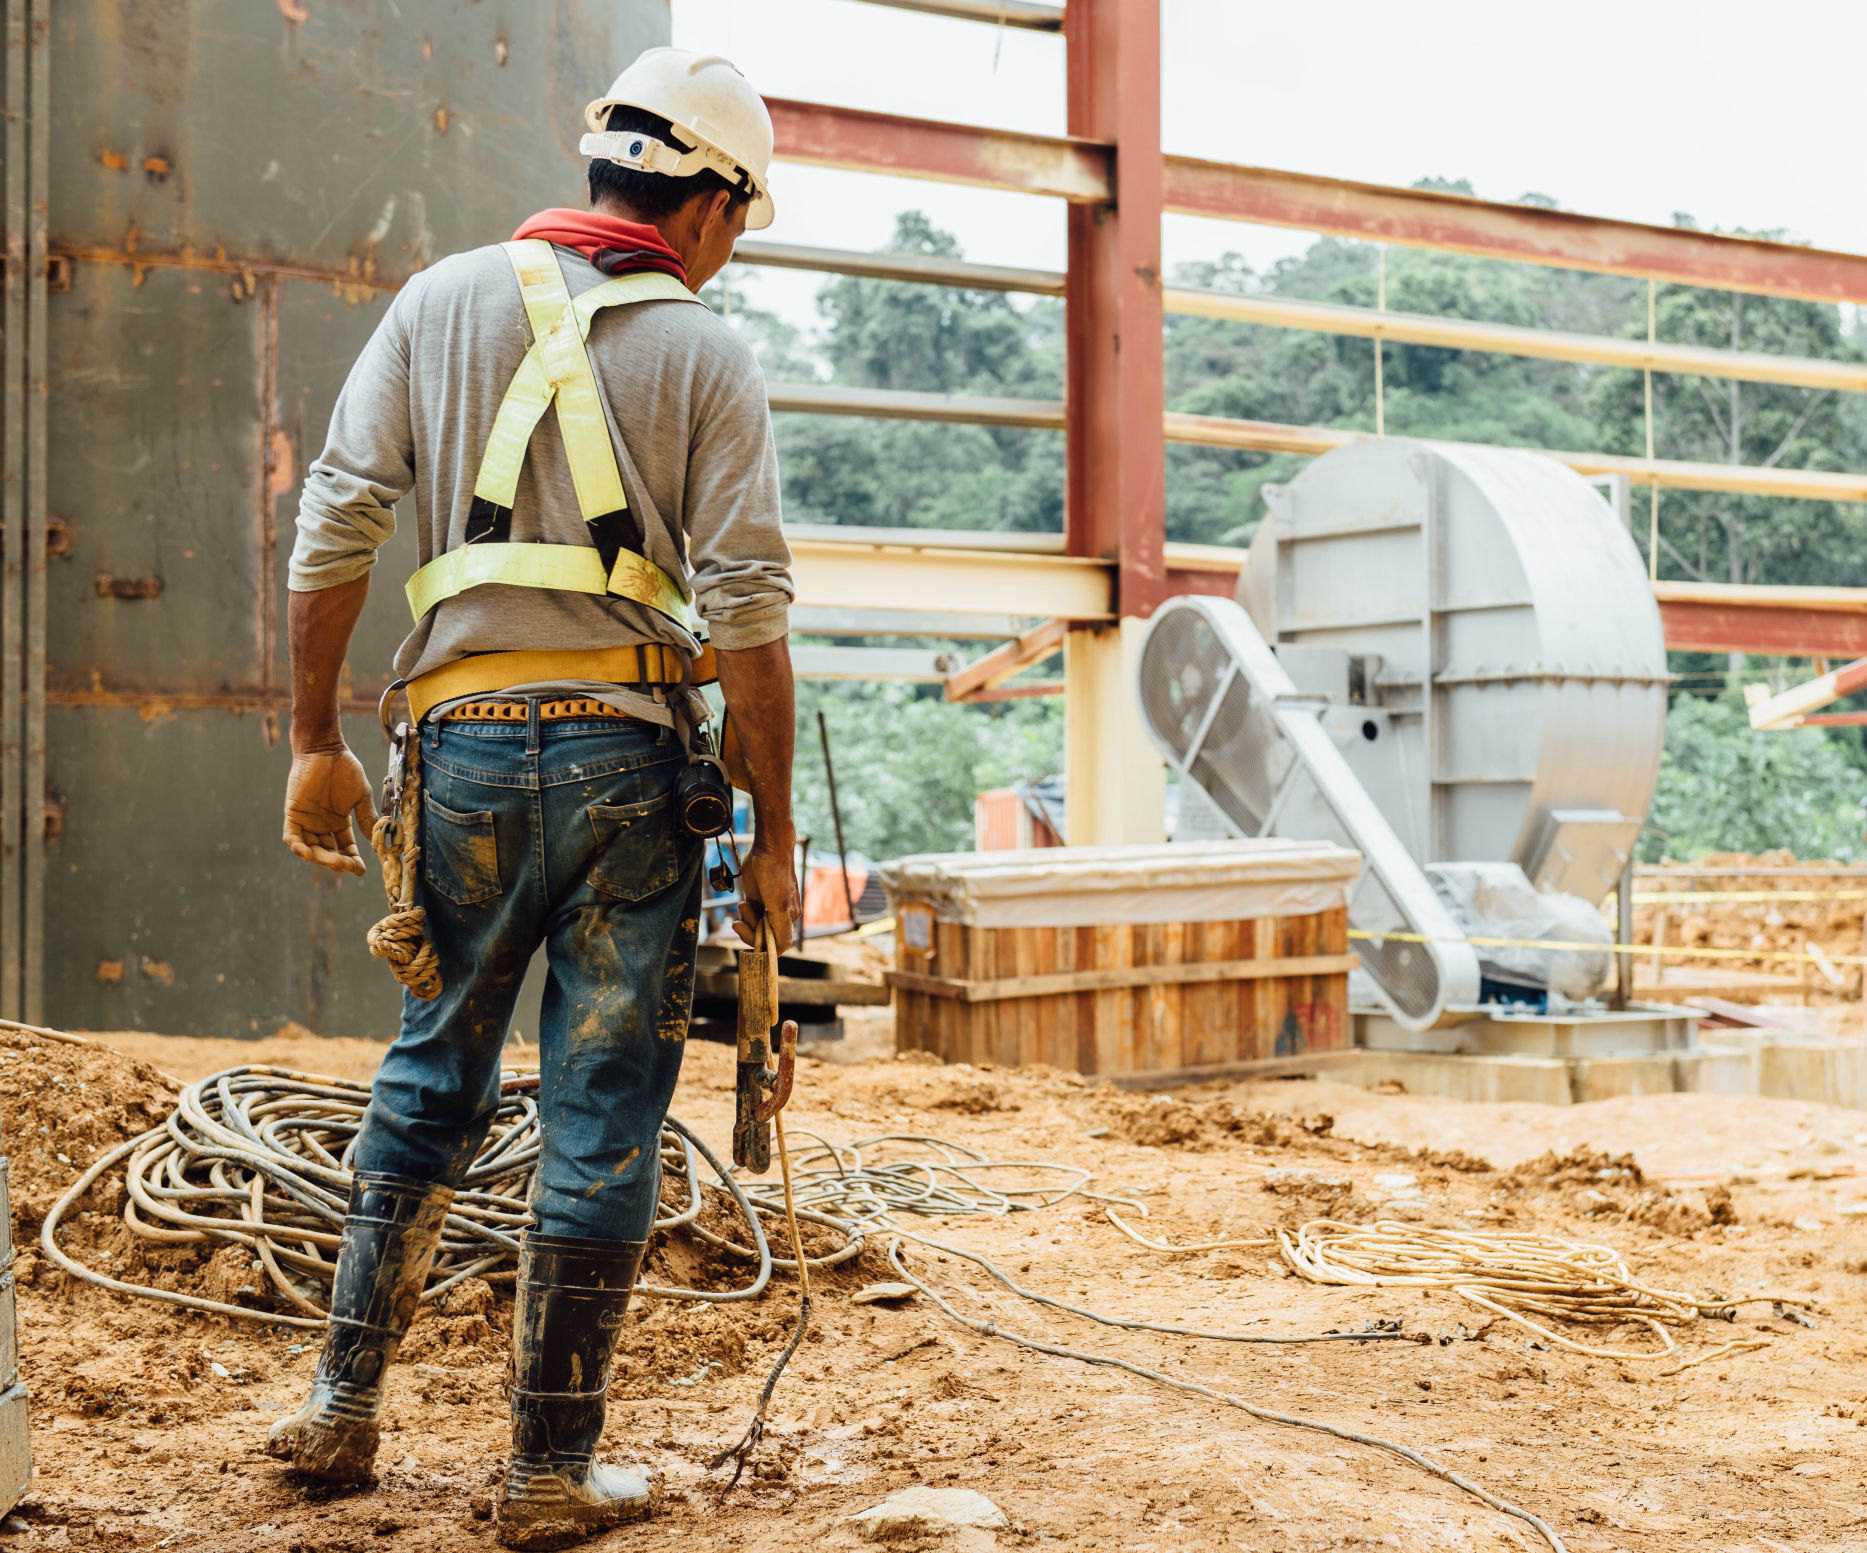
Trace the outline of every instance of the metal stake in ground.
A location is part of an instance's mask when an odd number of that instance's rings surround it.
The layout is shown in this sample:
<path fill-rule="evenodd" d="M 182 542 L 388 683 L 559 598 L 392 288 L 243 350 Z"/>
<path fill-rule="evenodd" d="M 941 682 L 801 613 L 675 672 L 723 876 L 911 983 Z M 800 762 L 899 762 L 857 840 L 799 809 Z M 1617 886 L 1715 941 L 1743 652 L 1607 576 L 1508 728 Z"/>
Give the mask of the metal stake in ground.
<path fill-rule="evenodd" d="M 817 714 L 828 796 L 851 932 L 858 926 L 856 905 L 850 881 L 845 844 L 825 714 L 820 708 Z"/>

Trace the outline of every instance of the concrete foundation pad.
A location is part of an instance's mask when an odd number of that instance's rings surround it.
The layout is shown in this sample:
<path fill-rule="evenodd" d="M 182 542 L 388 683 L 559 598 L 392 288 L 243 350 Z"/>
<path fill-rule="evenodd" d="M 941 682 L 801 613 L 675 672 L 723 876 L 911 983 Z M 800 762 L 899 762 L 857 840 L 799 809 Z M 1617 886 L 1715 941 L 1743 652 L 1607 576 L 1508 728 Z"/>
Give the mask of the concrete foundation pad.
<path fill-rule="evenodd" d="M 1712 1031 L 1704 1045 L 1684 1051 L 1581 1057 L 1541 1057 L 1365 1050 L 1358 1060 L 1317 1073 L 1323 1081 L 1367 1087 L 1389 1080 L 1400 1082 L 1409 1093 L 1472 1101 L 1518 1101 L 1562 1105 L 1632 1096 L 1683 1092 L 1764 1096 L 1867 1109 L 1867 1044 L 1843 1040 L 1783 1041 L 1748 1031 Z"/>

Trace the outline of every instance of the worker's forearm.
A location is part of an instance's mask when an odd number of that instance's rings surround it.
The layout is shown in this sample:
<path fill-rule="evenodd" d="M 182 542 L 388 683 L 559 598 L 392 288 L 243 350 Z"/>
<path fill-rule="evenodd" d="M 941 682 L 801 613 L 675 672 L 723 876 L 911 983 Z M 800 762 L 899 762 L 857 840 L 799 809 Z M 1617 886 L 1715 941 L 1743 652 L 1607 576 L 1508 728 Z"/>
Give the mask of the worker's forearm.
<path fill-rule="evenodd" d="M 353 581 L 317 591 L 289 593 L 288 625 L 291 663 L 292 701 L 291 747 L 295 755 L 337 749 L 343 745 L 339 712 L 339 685 L 351 638 L 368 593 L 368 574 Z"/>
<path fill-rule="evenodd" d="M 789 852 L 795 841 L 791 786 L 795 739 L 795 692 L 787 637 L 756 648 L 717 652 L 719 681 L 749 776 L 759 846 Z"/>

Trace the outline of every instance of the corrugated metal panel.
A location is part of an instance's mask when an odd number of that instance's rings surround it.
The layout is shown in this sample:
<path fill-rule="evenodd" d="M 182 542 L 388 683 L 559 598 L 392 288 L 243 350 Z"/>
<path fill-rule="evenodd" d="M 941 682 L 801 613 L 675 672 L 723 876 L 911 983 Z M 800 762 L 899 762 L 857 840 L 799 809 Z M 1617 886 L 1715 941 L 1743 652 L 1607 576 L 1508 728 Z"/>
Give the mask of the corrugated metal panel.
<path fill-rule="evenodd" d="M 51 274 L 43 458 L 34 462 L 32 428 L 5 418 L 8 483 L 42 470 L 51 547 L 43 610 L 32 611 L 23 501 L 5 553 L 28 564 L 0 578 L 0 606 L 21 629 L 0 633 L 0 785 L 14 794 L 1 914 L 0 1014 L 32 1013 L 27 839 L 39 812 L 27 780 L 31 627 L 47 632 L 48 790 L 43 1016 L 63 1024 L 225 1035 L 268 1033 L 288 1017 L 332 1033 L 389 1034 L 399 994 L 362 939 L 383 906 L 377 879 L 338 881 L 294 863 L 277 840 L 286 757 L 285 566 L 301 469 L 319 448 L 337 388 L 397 282 L 446 253 L 503 237 L 534 208 L 581 201 L 580 110 L 639 49 L 668 39 L 667 0 L 396 0 L 64 0 L 51 12 L 49 157 Z M 399 588 L 414 548 L 407 534 L 393 542 L 352 653 L 350 740 L 372 770 L 382 763 L 371 703 L 406 624 Z M 9 110 L 24 87 L 23 22 L 44 0 L 10 0 Z M 29 400 L 31 328 L 22 354 L 6 351 L 8 406 Z M 7 140 L 8 175 L 31 150 L 31 125 Z M 10 285 L 8 323 L 32 298 Z M 26 203 L 9 207 L 9 253 Z"/>

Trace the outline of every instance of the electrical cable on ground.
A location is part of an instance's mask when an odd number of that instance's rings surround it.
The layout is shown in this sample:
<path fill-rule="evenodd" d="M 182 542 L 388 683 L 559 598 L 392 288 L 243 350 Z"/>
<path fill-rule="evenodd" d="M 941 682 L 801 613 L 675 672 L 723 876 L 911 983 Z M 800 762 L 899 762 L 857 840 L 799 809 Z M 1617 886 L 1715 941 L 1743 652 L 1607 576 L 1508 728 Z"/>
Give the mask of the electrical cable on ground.
<path fill-rule="evenodd" d="M 901 1242 L 898 1237 L 888 1242 L 887 1253 L 891 1267 L 901 1278 L 923 1292 L 953 1321 L 983 1336 L 1000 1338 L 1035 1352 L 1091 1365 L 1122 1370 L 1181 1392 L 1232 1406 L 1259 1420 L 1321 1432 L 1351 1442 L 1387 1451 L 1450 1483 L 1498 1511 L 1521 1520 L 1533 1527 L 1556 1553 L 1568 1553 L 1567 1545 L 1547 1523 L 1530 1511 L 1502 1499 L 1444 1465 L 1400 1443 L 1317 1420 L 1260 1408 L 1233 1394 L 1177 1378 L 1121 1358 L 1053 1344 L 1003 1328 L 994 1321 L 980 1321 L 963 1315 L 934 1289 L 907 1269 L 900 1256 Z"/>
<path fill-rule="evenodd" d="M 1294 1236 L 1279 1228 L 1278 1237 L 1284 1262 L 1303 1278 L 1324 1285 L 1448 1290 L 1527 1329 L 1546 1342 L 1591 1357 L 1629 1362 L 1666 1360 L 1679 1353 L 1667 1328 L 1765 1299 L 1806 1305 L 1806 1300 L 1775 1295 L 1754 1295 L 1708 1301 L 1639 1282 L 1613 1247 L 1546 1236 L 1432 1229 L 1391 1221 L 1361 1225 L 1323 1219 L 1303 1224 Z M 1649 1353 L 1612 1350 L 1574 1341 L 1529 1318 L 1532 1314 L 1587 1325 L 1646 1324 L 1665 1346 Z"/>
<path fill-rule="evenodd" d="M 242 1320 L 313 1329 L 326 1324 L 320 1298 L 330 1282 L 350 1187 L 350 1161 L 369 1091 L 364 1085 L 263 1067 L 241 1067 L 186 1085 L 166 1122 L 109 1150 L 82 1172 L 47 1214 L 39 1239 L 46 1255 L 69 1275 L 116 1292 Z M 535 1074 L 507 1074 L 494 1121 L 449 1210 L 424 1302 L 433 1300 L 469 1277 L 511 1282 L 522 1230 L 530 1222 L 526 1202 L 540 1147 Z M 113 1278 L 77 1261 L 56 1243 L 58 1231 L 72 1209 L 110 1170 L 123 1166 L 125 1224 L 140 1237 L 173 1246 L 222 1242 L 251 1249 L 275 1292 L 295 1313 L 266 1310 Z M 664 1178 L 687 1198 L 678 1210 L 665 1203 L 655 1228 L 690 1231 L 756 1265 L 748 1283 L 728 1291 L 638 1284 L 642 1297 L 732 1303 L 757 1299 L 769 1285 L 775 1260 L 761 1220 L 783 1210 L 754 1202 L 706 1143 L 680 1120 L 669 1116 L 660 1147 Z M 735 1211 L 750 1245 L 734 1243 L 698 1222 L 710 1196 Z M 861 1253 L 864 1227 L 813 1215 L 842 1236 L 842 1243 L 816 1263 L 824 1266 Z"/>

